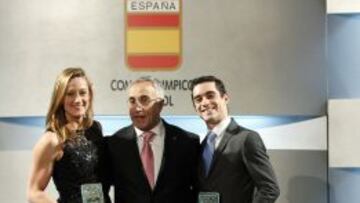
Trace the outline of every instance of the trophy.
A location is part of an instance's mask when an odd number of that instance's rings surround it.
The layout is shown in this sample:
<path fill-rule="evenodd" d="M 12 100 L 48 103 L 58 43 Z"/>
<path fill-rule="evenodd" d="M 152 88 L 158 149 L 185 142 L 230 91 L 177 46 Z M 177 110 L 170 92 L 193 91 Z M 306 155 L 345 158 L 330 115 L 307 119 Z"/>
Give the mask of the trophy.
<path fill-rule="evenodd" d="M 99 183 L 92 183 L 90 184 L 82 184 L 81 186 L 81 190 L 82 202 L 85 203 L 104 203 L 104 197 L 102 189 L 102 185 Z"/>
<path fill-rule="evenodd" d="M 200 192 L 198 198 L 198 203 L 220 203 L 220 194 L 216 192 Z"/>

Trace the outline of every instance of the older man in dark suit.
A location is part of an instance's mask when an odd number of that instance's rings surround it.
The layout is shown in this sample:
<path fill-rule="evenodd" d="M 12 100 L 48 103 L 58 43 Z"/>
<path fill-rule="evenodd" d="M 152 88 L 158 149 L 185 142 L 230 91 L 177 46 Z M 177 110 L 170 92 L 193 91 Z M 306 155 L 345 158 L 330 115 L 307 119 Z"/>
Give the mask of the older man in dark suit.
<path fill-rule="evenodd" d="M 220 201 L 222 203 L 273 203 L 279 195 L 279 188 L 264 145 L 258 133 L 240 126 L 228 115 L 228 107 L 229 97 L 222 81 L 213 76 L 203 76 L 193 80 L 192 85 L 192 100 L 196 111 L 205 122 L 209 131 L 201 146 L 201 150 L 202 156 L 199 169 L 199 176 L 200 190 L 199 201 L 205 203 L 210 200 L 214 202 Z"/>
<path fill-rule="evenodd" d="M 112 136 L 108 140 L 109 157 L 112 171 L 112 181 L 115 187 L 115 203 L 196 203 L 197 191 L 195 185 L 198 163 L 198 157 L 200 145 L 198 136 L 185 131 L 178 127 L 169 124 L 160 118 L 160 114 L 164 104 L 164 91 L 161 86 L 157 81 L 150 78 L 140 78 L 132 83 L 128 90 L 128 97 L 129 113 L 133 124 L 118 131 Z"/>

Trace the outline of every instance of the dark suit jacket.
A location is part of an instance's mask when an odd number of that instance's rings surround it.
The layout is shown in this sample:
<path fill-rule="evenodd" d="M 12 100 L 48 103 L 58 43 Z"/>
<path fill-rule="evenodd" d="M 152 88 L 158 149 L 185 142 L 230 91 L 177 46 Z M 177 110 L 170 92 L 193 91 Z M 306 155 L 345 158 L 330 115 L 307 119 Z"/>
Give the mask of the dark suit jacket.
<path fill-rule="evenodd" d="M 223 137 L 219 145 L 215 151 L 212 164 L 209 173 L 208 177 L 205 178 L 202 160 L 199 169 L 199 175 L 200 191 L 215 192 L 220 193 L 221 203 L 271 203 L 275 201 L 279 195 L 279 189 L 274 172 L 271 165 L 264 145 L 259 135 L 255 132 L 239 126 L 233 119 L 226 129 Z M 203 149 L 205 140 L 202 144 Z"/>
<path fill-rule="evenodd" d="M 112 172 L 112 178 L 115 189 L 115 203 L 196 203 L 197 191 L 195 186 L 198 164 L 198 159 L 200 147 L 199 137 L 167 123 L 163 121 L 165 129 L 165 134 L 164 151 L 161 165 L 157 181 L 153 190 L 151 189 L 144 172 L 137 143 L 135 130 L 133 126 L 129 126 L 119 130 L 112 136 L 108 138 L 108 149 Z"/>

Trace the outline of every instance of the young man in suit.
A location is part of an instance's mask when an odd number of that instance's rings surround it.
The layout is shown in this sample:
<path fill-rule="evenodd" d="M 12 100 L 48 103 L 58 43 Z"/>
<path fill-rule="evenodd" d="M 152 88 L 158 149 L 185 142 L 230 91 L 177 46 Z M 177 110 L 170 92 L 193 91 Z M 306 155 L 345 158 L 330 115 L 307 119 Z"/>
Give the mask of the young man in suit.
<path fill-rule="evenodd" d="M 119 130 L 112 136 L 108 138 L 108 147 L 113 179 L 112 181 L 115 188 L 115 203 L 196 203 L 197 193 L 195 183 L 197 174 L 198 158 L 200 145 L 198 136 L 185 131 L 178 127 L 166 123 L 160 116 L 164 103 L 164 91 L 158 81 L 153 79 L 144 77 L 132 82 L 128 90 L 128 104 L 130 117 L 133 124 Z"/>
<path fill-rule="evenodd" d="M 205 203 L 204 197 L 219 199 L 221 203 L 273 203 L 279 195 L 279 189 L 273 169 L 270 162 L 264 145 L 258 133 L 240 126 L 228 115 L 228 107 L 229 97 L 222 81 L 214 76 L 203 76 L 192 80 L 192 99 L 195 110 L 206 124 L 209 132 L 201 145 L 201 158 L 199 170 L 199 187 L 201 193 L 199 197 Z M 202 192 L 207 192 L 205 196 Z"/>

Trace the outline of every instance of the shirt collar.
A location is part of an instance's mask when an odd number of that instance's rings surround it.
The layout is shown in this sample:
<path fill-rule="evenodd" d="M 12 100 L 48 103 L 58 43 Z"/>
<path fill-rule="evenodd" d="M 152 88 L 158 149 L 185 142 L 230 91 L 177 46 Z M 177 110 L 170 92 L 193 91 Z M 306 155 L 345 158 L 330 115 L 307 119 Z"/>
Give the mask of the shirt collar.
<path fill-rule="evenodd" d="M 162 134 L 161 131 L 164 127 L 164 125 L 161 119 L 160 122 L 152 129 L 148 131 L 150 131 L 154 133 L 156 134 L 154 135 L 160 135 Z M 136 135 L 139 139 L 140 136 L 141 138 L 142 136 L 145 131 L 143 131 L 138 128 L 134 126 Z"/>
<path fill-rule="evenodd" d="M 216 134 L 217 137 L 221 135 L 222 135 L 222 134 L 228 126 L 230 124 L 231 120 L 231 119 L 229 116 L 224 119 L 217 125 L 212 129 L 211 130 L 212 132 Z"/>

